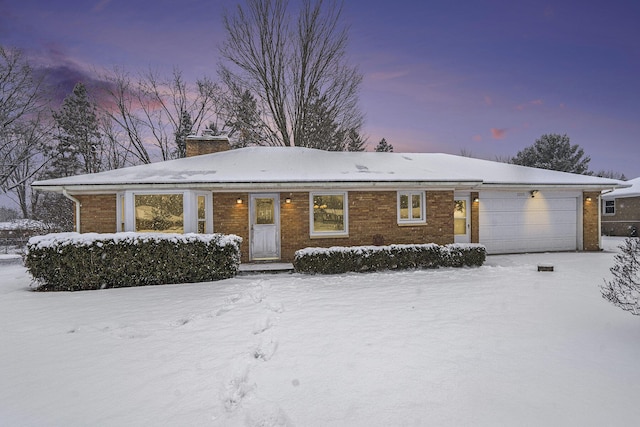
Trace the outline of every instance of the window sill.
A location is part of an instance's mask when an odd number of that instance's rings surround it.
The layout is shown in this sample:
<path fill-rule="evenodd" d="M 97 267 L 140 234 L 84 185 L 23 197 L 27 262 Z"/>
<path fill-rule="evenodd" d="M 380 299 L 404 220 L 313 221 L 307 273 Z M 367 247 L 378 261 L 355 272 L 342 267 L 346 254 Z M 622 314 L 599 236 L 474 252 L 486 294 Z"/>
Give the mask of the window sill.
<path fill-rule="evenodd" d="M 310 235 L 310 239 L 314 240 L 315 239 L 332 239 L 347 238 L 350 236 L 347 234 L 328 234 L 326 235 Z"/>
<path fill-rule="evenodd" d="M 426 226 L 429 224 L 426 222 L 401 222 L 396 224 L 400 227 L 417 227 Z"/>

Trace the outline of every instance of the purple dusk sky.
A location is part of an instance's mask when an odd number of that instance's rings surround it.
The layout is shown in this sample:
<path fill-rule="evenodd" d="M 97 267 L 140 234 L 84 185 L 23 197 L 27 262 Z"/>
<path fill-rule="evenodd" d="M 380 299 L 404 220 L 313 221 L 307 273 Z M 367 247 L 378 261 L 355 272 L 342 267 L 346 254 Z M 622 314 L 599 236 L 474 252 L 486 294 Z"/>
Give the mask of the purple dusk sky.
<path fill-rule="evenodd" d="M 565 133 L 591 157 L 590 170 L 610 170 L 634 178 L 640 176 L 640 4 L 637 0 L 577 1 L 547 1 L 543 0 L 413 1 L 345 0 L 343 20 L 350 28 L 349 58 L 364 74 L 360 104 L 366 116 L 365 130 L 371 149 L 383 136 L 400 152 L 441 152 L 460 154 L 462 150 L 487 159 L 512 156 L 545 133 Z M 216 78 L 218 47 L 224 38 L 221 20 L 222 12 L 238 3 L 234 0 L 64 0 L 0 0 L 0 44 L 22 48 L 32 60 L 50 68 L 51 77 L 68 93 L 77 79 L 91 79 L 95 68 L 121 66 L 133 73 L 151 68 L 168 72 L 177 64 L 189 80 L 205 75 Z"/>

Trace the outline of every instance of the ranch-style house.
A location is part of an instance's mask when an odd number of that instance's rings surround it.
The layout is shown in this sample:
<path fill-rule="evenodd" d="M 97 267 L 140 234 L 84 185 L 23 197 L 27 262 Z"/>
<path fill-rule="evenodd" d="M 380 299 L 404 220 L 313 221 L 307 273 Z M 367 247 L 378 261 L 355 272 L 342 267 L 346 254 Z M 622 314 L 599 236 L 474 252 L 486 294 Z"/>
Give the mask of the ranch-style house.
<path fill-rule="evenodd" d="M 179 159 L 103 172 L 35 182 L 32 187 L 41 190 L 59 192 L 75 202 L 75 227 L 78 232 L 108 233 L 129 231 L 138 232 L 216 233 L 235 234 L 243 238 L 241 249 L 243 262 L 270 261 L 291 261 L 297 249 L 312 247 L 431 243 L 482 243 L 489 254 L 552 251 L 600 251 L 600 194 L 625 185 L 620 181 L 438 153 L 331 152 L 297 147 L 254 147 L 231 150 L 227 137 L 203 135 L 187 137 L 187 158 Z"/>

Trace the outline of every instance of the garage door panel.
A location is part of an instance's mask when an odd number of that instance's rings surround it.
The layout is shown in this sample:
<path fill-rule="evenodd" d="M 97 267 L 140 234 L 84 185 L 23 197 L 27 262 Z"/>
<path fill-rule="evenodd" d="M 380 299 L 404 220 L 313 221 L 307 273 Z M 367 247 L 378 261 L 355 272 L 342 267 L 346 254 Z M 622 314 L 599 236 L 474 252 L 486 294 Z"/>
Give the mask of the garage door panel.
<path fill-rule="evenodd" d="M 577 245 L 577 201 L 580 193 L 570 194 L 559 192 L 539 192 L 534 199 L 527 193 L 505 192 L 481 192 L 480 197 L 479 228 L 480 242 L 486 246 L 488 253 L 507 253 L 558 250 L 575 250 Z"/>
<path fill-rule="evenodd" d="M 557 213 L 552 216 L 546 216 L 543 211 L 540 213 L 534 213 L 528 216 L 511 214 L 512 213 L 491 213 L 480 218 L 486 220 L 485 224 L 498 225 L 515 225 L 536 224 L 541 225 L 560 224 L 567 225 L 576 223 L 576 212 L 563 213 Z"/>

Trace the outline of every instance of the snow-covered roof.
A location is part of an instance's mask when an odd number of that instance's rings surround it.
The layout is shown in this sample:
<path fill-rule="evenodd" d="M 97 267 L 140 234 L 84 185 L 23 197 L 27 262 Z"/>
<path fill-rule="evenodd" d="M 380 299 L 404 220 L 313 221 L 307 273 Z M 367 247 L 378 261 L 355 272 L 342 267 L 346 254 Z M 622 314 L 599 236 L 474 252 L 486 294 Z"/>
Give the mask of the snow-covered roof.
<path fill-rule="evenodd" d="M 621 188 L 608 193 L 603 195 L 602 198 L 609 200 L 619 198 L 640 197 L 640 177 L 634 179 L 626 181 L 625 184 L 631 185 L 626 188 Z"/>
<path fill-rule="evenodd" d="M 438 153 L 333 152 L 297 147 L 252 147 L 120 169 L 98 173 L 34 182 L 33 187 L 60 191 L 64 188 L 75 191 L 149 186 L 162 187 L 212 186 L 222 188 L 265 188 L 270 185 L 295 188 L 332 184 L 342 184 L 346 186 L 370 186 L 389 187 L 393 185 L 406 186 L 415 184 L 453 188 L 476 188 L 494 186 L 573 186 L 582 188 L 609 189 L 617 187 L 622 181 L 533 168 L 498 162 Z"/>

